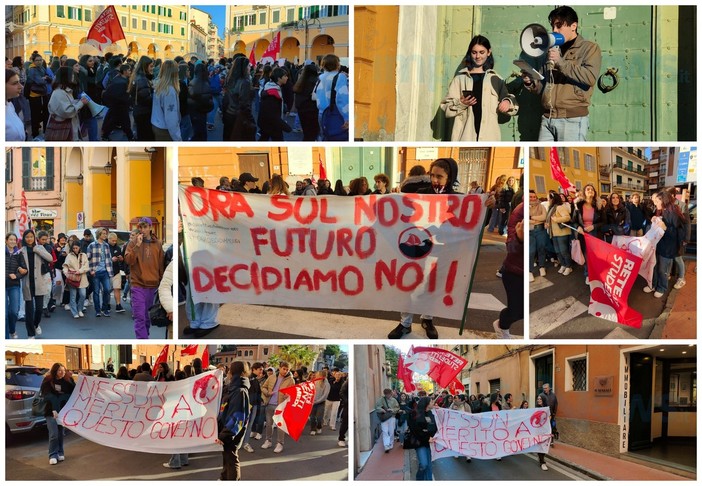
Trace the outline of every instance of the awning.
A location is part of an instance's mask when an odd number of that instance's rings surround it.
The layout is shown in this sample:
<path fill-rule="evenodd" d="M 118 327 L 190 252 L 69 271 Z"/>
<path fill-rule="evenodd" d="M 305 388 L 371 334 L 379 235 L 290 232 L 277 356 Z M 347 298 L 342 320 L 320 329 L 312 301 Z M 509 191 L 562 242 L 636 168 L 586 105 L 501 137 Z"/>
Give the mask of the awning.
<path fill-rule="evenodd" d="M 6 352 L 14 353 L 27 354 L 43 354 L 43 348 L 41 344 L 25 343 L 14 343 L 6 345 Z"/>

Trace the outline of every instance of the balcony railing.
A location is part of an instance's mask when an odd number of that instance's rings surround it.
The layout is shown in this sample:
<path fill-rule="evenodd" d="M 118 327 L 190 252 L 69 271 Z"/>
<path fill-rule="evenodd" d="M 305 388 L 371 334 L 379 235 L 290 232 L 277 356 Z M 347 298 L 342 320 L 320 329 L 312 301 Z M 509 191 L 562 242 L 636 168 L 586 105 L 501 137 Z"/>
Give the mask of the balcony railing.
<path fill-rule="evenodd" d="M 644 191 L 645 187 L 641 185 L 632 184 L 621 182 L 619 182 L 613 181 L 613 187 L 615 187 L 636 191 Z"/>
<path fill-rule="evenodd" d="M 640 175 L 644 176 L 648 175 L 646 170 L 640 170 L 629 166 L 619 162 L 612 163 L 613 167 L 613 168 L 617 168 Z"/>
<path fill-rule="evenodd" d="M 27 191 L 48 191 L 53 190 L 54 186 L 54 176 L 48 176 L 46 177 L 23 177 L 23 188 Z"/>

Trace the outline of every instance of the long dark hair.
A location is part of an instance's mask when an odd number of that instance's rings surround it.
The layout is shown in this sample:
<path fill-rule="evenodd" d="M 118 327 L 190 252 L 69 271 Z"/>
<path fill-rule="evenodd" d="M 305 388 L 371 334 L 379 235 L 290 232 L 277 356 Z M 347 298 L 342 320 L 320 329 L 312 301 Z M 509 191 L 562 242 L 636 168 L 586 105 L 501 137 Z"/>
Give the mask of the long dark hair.
<path fill-rule="evenodd" d="M 491 45 L 489 40 L 485 36 L 479 35 L 475 35 L 469 44 L 463 63 L 470 70 L 477 67 L 474 63 L 470 54 L 473 48 L 477 45 L 482 46 L 491 51 Z M 494 59 L 492 51 L 483 65 L 483 70 L 494 69 Z"/>
<path fill-rule="evenodd" d="M 53 89 L 68 89 L 75 90 L 77 87 L 76 75 L 75 74 L 72 67 L 62 66 L 58 70 L 54 81 L 52 85 Z"/>
<path fill-rule="evenodd" d="M 662 199 L 663 209 L 660 213 L 661 217 L 665 213 L 670 212 L 674 213 L 682 221 L 684 218 L 682 212 L 675 202 L 675 198 L 672 196 L 668 190 L 662 190 L 654 194 L 654 197 L 658 197 Z M 656 206 L 656 212 L 659 213 L 659 212 Z M 655 208 L 655 202 L 654 205 Z"/>
<path fill-rule="evenodd" d="M 421 419 L 425 417 L 427 412 L 427 408 L 431 402 L 431 399 L 428 397 L 421 397 L 416 404 L 413 415 L 414 419 Z"/>
<path fill-rule="evenodd" d="M 15 71 L 12 69 L 7 69 L 6 67 L 6 83 L 10 81 L 10 79 L 14 76 L 18 76 L 19 78 L 19 74 Z"/>
<path fill-rule="evenodd" d="M 301 94 L 311 92 L 314 88 L 319 76 L 317 68 L 314 64 L 307 64 L 303 69 L 298 79 L 293 88 L 293 92 Z"/>
<path fill-rule="evenodd" d="M 549 208 L 563 204 L 563 202 L 559 194 L 554 191 L 549 191 L 549 197 L 550 201 Z"/>
<path fill-rule="evenodd" d="M 37 238 L 35 233 L 33 229 L 28 229 L 23 233 L 22 240 L 22 246 L 25 247 L 33 247 L 38 244 L 37 243 Z M 30 232 L 34 237 L 34 243 L 31 245 L 26 242 L 26 237 Z"/>
<path fill-rule="evenodd" d="M 58 379 L 57 376 L 58 370 L 62 367 L 66 367 L 62 364 L 57 362 L 52 365 L 52 366 L 48 374 L 48 377 L 53 381 Z"/>

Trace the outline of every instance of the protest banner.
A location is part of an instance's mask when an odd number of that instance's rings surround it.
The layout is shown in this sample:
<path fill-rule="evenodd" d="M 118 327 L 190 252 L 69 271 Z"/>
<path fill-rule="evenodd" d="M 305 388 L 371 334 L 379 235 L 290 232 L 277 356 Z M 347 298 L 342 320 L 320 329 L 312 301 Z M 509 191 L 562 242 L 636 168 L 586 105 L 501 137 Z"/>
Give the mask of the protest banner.
<path fill-rule="evenodd" d="M 577 188 L 570 182 L 563 170 L 560 161 L 558 153 L 558 149 L 555 147 L 551 147 L 550 152 L 550 161 L 551 175 L 554 180 L 558 182 L 561 187 L 567 192 L 576 192 Z"/>
<path fill-rule="evenodd" d="M 276 426 L 282 430 L 297 442 L 301 435 L 308 420 L 313 407 L 315 392 L 315 382 L 324 378 L 318 378 L 312 381 L 308 381 L 289 387 L 279 390 L 287 396 L 286 399 L 276 407 L 274 414 L 274 419 Z"/>
<path fill-rule="evenodd" d="M 215 443 L 218 433 L 217 419 L 222 389 L 222 371 L 216 370 L 180 381 L 164 382 L 126 381 L 80 375 L 76 386 L 68 401 L 59 414 L 58 421 L 65 427 L 91 441 L 105 446 L 134 451 L 164 454 L 215 451 L 221 451 L 221 447 Z"/>
<path fill-rule="evenodd" d="M 402 381 L 404 388 L 404 393 L 411 393 L 416 390 L 416 388 L 412 380 L 412 372 L 406 368 L 402 354 L 400 353 L 398 357 L 398 365 L 397 376 L 398 380 Z"/>
<path fill-rule="evenodd" d="M 656 262 L 656 246 L 658 242 L 664 234 L 664 230 L 655 224 L 645 235 L 640 237 L 622 236 L 614 235 L 612 241 L 612 245 L 616 247 L 641 258 L 642 263 L 638 273 L 645 279 L 649 287 L 653 287 L 652 280 Z"/>
<path fill-rule="evenodd" d="M 97 48 L 100 53 L 104 52 L 110 46 L 121 40 L 125 40 L 126 38 L 120 23 L 119 17 L 115 10 L 114 6 L 107 6 L 95 20 L 89 30 L 85 41 Z"/>
<path fill-rule="evenodd" d="M 216 191 L 203 188 L 180 186 L 179 193 L 184 229 L 187 262 L 193 302 L 254 304 L 335 309 L 378 309 L 419 313 L 455 319 L 462 318 L 475 260 L 480 243 L 480 233 L 485 212 L 486 195 L 437 195 L 403 194 L 344 197 L 329 196 L 307 197 L 275 196 Z"/>
<path fill-rule="evenodd" d="M 517 454 L 530 453 L 548 453 L 551 436 L 551 425 L 549 419 L 549 407 L 520 409 L 472 414 L 455 410 L 433 407 L 432 412 L 436 419 L 438 431 L 434 437 L 436 441 L 431 444 L 432 461 L 445 457 L 463 456 L 478 459 L 494 459 Z"/>
<path fill-rule="evenodd" d="M 589 314 L 624 325 L 636 328 L 641 328 L 643 316 L 628 305 L 628 296 L 637 276 L 642 262 L 641 258 L 618 248 L 608 243 L 585 233 L 588 273 L 591 291 L 590 304 L 588 308 Z"/>
<path fill-rule="evenodd" d="M 404 361 L 405 368 L 417 373 L 428 376 L 443 388 L 448 387 L 458 374 L 467 364 L 467 360 L 449 351 L 438 348 L 428 347 L 412 347 Z"/>

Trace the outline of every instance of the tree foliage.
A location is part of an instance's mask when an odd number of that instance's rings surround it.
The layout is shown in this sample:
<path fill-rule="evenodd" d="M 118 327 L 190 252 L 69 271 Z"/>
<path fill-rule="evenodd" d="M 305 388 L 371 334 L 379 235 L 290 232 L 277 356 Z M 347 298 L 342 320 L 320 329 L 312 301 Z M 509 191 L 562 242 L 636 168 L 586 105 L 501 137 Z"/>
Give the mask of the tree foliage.
<path fill-rule="evenodd" d="M 289 363 L 291 370 L 298 369 L 306 365 L 310 370 L 318 355 L 318 352 L 312 349 L 311 347 L 303 345 L 283 345 L 276 354 L 270 356 L 268 360 L 269 364 L 277 368 L 282 360 Z"/>
<path fill-rule="evenodd" d="M 398 364 L 399 358 L 401 351 L 395 347 L 384 345 L 385 351 L 385 361 L 390 364 L 390 371 L 391 375 L 390 380 L 391 384 L 391 388 L 396 389 L 400 389 L 400 382 L 397 377 Z"/>

